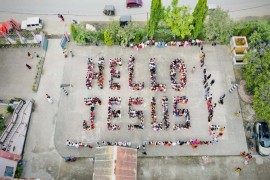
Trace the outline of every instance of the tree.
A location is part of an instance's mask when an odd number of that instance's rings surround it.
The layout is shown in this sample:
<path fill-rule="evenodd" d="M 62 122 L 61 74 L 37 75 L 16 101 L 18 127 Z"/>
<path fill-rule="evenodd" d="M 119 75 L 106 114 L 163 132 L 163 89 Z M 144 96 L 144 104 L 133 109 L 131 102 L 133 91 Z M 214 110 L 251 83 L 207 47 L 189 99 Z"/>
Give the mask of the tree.
<path fill-rule="evenodd" d="M 77 32 L 78 33 L 74 24 L 71 24 L 70 29 L 72 38 L 74 39 L 72 40 L 75 40 L 77 36 Z"/>
<path fill-rule="evenodd" d="M 134 39 L 136 35 L 136 31 L 138 28 L 138 24 L 133 22 L 130 22 L 130 23 L 122 28 L 119 29 L 117 35 L 116 35 L 117 37 L 120 41 L 121 46 L 126 46 L 130 41 Z"/>
<path fill-rule="evenodd" d="M 164 20 L 169 27 L 171 28 L 172 32 L 174 35 L 175 36 L 181 37 L 183 39 L 187 36 L 191 35 L 191 31 L 194 29 L 193 22 L 193 17 L 189 12 L 189 8 L 186 6 L 178 6 L 178 0 L 173 0 L 171 4 L 171 6 L 168 6 L 164 13 Z"/>
<path fill-rule="evenodd" d="M 162 16 L 163 12 L 162 4 L 161 0 L 152 0 L 151 7 L 151 12 L 149 21 L 147 23 L 147 32 L 150 38 L 151 39 L 152 39 L 157 26 L 158 26 L 159 21 Z"/>
<path fill-rule="evenodd" d="M 108 46 L 112 46 L 114 43 L 113 36 L 112 32 L 107 29 L 107 30 L 104 31 L 104 43 Z"/>
<path fill-rule="evenodd" d="M 112 35 L 112 38 L 114 42 L 118 43 L 121 41 L 117 38 L 117 34 L 120 28 L 121 28 L 120 25 L 119 21 L 115 21 L 113 20 L 111 21 L 106 24 L 105 31 L 107 30 L 111 33 L 109 34 Z"/>
<path fill-rule="evenodd" d="M 254 98 L 253 107 L 255 111 L 258 118 L 264 120 L 268 121 L 270 124 L 270 105 L 269 107 L 270 101 L 270 80 L 268 80 L 268 82 L 260 84 L 259 86 L 255 88 Z"/>
<path fill-rule="evenodd" d="M 204 22 L 208 13 L 208 11 L 207 0 L 199 0 L 192 14 L 194 18 L 193 20 L 193 24 L 194 28 L 192 32 L 192 36 L 194 39 L 197 38 L 201 31 L 202 31 Z"/>
<path fill-rule="evenodd" d="M 262 41 L 261 35 L 256 31 L 254 31 L 249 38 L 250 43 L 249 44 L 250 47 L 252 47 L 256 46 L 256 44 Z"/>
<path fill-rule="evenodd" d="M 248 53 L 247 57 L 248 59 L 248 63 L 244 68 L 244 77 L 247 83 L 247 87 L 254 96 L 253 107 L 255 111 L 257 116 L 261 119 L 270 121 L 270 105 L 269 107 L 270 99 L 270 48 L 266 45 L 257 45 L 257 51 L 252 50 Z"/>
<path fill-rule="evenodd" d="M 228 14 L 228 12 L 223 10 L 219 7 L 214 10 L 215 11 L 210 11 L 209 14 L 209 18 L 205 25 L 206 31 L 206 38 L 211 41 L 214 40 L 218 41 L 223 43 L 228 41 L 229 38 L 232 33 L 232 21 Z"/>

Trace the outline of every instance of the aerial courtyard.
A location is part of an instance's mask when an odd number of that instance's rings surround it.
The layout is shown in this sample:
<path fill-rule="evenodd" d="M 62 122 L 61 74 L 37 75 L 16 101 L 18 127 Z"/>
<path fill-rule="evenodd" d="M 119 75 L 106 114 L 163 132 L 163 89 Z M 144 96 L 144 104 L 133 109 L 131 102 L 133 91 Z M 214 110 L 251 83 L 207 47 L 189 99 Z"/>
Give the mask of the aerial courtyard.
<path fill-rule="evenodd" d="M 102 147 L 104 145 L 101 141 L 110 142 L 131 142 L 131 147 L 134 148 L 146 142 L 171 141 L 171 142 L 184 141 L 212 141 L 209 145 L 203 144 L 193 148 L 189 145 L 162 146 L 160 145 L 147 145 L 145 150 L 139 150 L 139 156 L 146 151 L 148 156 L 186 156 L 209 155 L 238 155 L 240 151 L 247 150 L 243 126 L 241 117 L 234 114 L 240 110 L 238 95 L 236 92 L 229 93 L 228 89 L 232 86 L 229 80 L 234 81 L 233 69 L 229 54 L 226 46 L 218 46 L 204 45 L 204 51 L 206 55 L 205 60 L 207 75 L 211 74 L 211 78 L 208 81 L 215 78 L 215 83 L 210 88 L 209 93 L 213 95 L 212 102 L 217 104 L 214 110 L 212 122 L 208 123 L 208 113 L 207 104 L 205 98 L 205 90 L 202 82 L 203 76 L 203 70 L 200 66 L 200 49 L 198 46 L 184 47 L 167 47 L 163 48 L 151 47 L 147 47 L 136 52 L 132 48 L 110 47 L 82 47 L 70 44 L 68 49 L 72 49 L 75 54 L 74 58 L 67 58 L 64 66 L 63 73 L 62 84 L 73 84 L 65 89 L 70 93 L 67 97 L 62 90 L 59 101 L 59 108 L 57 114 L 54 141 L 59 153 L 63 156 L 72 154 L 78 156 L 85 157 L 89 156 L 94 158 L 95 148 L 91 149 L 87 147 L 78 148 L 65 146 L 66 140 L 79 143 L 79 142 L 96 147 L 98 141 Z M 187 70 L 186 75 L 187 83 L 184 89 L 177 91 L 172 89 L 170 75 L 170 63 L 177 58 L 183 60 Z M 167 130 L 163 129 L 158 131 L 153 130 L 151 122 L 151 108 L 150 106 L 152 97 L 156 98 L 156 106 L 157 122 L 163 122 L 163 112 L 161 100 L 165 95 L 168 99 L 168 110 L 170 126 Z M 98 61 L 102 56 L 105 60 L 103 90 L 98 86 L 97 79 L 92 80 L 92 89 L 86 87 L 86 79 L 88 62 L 88 58 L 92 58 L 94 65 L 94 72 L 99 72 L 98 67 Z M 190 128 L 174 130 L 172 125 L 181 123 L 185 124 L 185 116 L 176 117 L 173 113 L 173 99 L 178 96 L 185 96 L 188 100 L 187 104 L 177 103 L 177 109 L 188 109 L 190 116 Z M 134 124 L 139 124 L 138 118 L 130 118 L 128 113 L 129 109 L 128 102 L 130 97 L 133 98 L 140 97 L 144 99 L 142 105 L 133 105 L 132 108 L 137 111 L 142 111 L 144 116 L 144 129 L 139 129 L 129 130 L 127 125 Z M 121 110 L 121 118 L 112 118 L 112 124 L 118 124 L 121 130 L 108 130 L 107 126 L 108 110 L 108 103 L 109 97 L 120 97 L 121 101 L 120 105 L 113 105 L 112 110 Z M 84 98 L 94 98 L 96 97 L 101 100 L 102 105 L 96 105 L 94 109 L 95 115 L 94 122 L 96 128 L 89 130 L 83 130 L 83 120 L 90 124 L 90 107 L 85 105 Z M 113 82 L 121 84 L 120 90 L 110 90 L 109 81 L 111 77 L 109 59 L 122 58 L 122 66 L 116 66 L 115 69 L 120 71 L 120 78 L 114 78 Z M 150 58 L 156 58 L 156 67 L 157 83 L 166 84 L 166 91 L 151 91 L 149 63 Z M 135 57 L 133 82 L 138 83 L 144 82 L 144 88 L 141 90 L 133 90 L 128 87 L 128 65 L 130 54 Z M 222 136 L 218 138 L 218 142 L 213 145 L 213 136 L 210 137 L 209 126 L 218 125 L 225 128 Z M 224 104 L 222 105 L 218 103 L 219 97 L 225 93 Z M 49 47 L 47 54 L 53 55 L 56 52 L 51 52 Z M 179 73 L 177 69 L 176 81 L 179 81 Z M 197 67 L 192 74 L 192 67 Z"/>

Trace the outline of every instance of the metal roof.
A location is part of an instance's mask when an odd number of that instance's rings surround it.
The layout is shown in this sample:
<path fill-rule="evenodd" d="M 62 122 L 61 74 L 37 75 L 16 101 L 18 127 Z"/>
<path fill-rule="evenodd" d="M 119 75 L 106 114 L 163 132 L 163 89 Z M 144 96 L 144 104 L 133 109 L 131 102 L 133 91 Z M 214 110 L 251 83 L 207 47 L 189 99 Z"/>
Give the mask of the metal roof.
<path fill-rule="evenodd" d="M 97 153 L 95 156 L 95 164 L 94 168 L 93 179 L 119 179 L 132 180 L 136 180 L 137 178 L 137 149 L 128 148 L 124 147 L 112 146 L 106 146 L 108 147 L 103 147 L 97 148 Z"/>

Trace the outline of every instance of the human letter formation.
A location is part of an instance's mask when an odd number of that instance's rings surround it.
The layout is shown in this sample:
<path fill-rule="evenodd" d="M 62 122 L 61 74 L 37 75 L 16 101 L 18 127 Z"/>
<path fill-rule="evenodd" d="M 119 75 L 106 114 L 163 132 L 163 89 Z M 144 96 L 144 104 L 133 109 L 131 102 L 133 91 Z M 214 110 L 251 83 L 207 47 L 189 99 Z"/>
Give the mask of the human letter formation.
<path fill-rule="evenodd" d="M 139 124 L 129 124 L 128 126 L 128 130 L 140 129 L 144 129 L 144 115 L 143 111 L 137 111 L 132 108 L 133 105 L 139 105 L 143 104 L 143 99 L 142 97 L 132 98 L 130 96 L 128 104 L 129 109 L 128 113 L 130 118 L 135 118 L 137 117 L 139 121 Z"/>
<path fill-rule="evenodd" d="M 109 97 L 108 104 L 108 111 L 107 126 L 108 130 L 120 130 L 120 125 L 116 124 L 112 124 L 112 118 L 121 118 L 121 111 L 119 110 L 112 110 L 112 106 L 115 105 L 120 105 L 121 103 L 121 98 L 119 97 Z"/>
<path fill-rule="evenodd" d="M 183 60 L 178 58 L 174 60 L 170 65 L 170 72 L 171 84 L 172 88 L 176 90 L 177 91 L 181 91 L 185 86 L 187 81 L 186 77 L 186 73 L 187 71 Z M 180 83 L 177 83 L 176 76 L 177 69 L 179 71 L 180 75 Z"/>
<path fill-rule="evenodd" d="M 129 59 L 128 68 L 129 78 L 128 82 L 129 80 L 129 88 L 133 90 L 142 90 L 144 87 L 144 82 L 140 83 L 135 83 L 133 82 L 134 76 L 134 69 L 135 57 L 134 57 L 131 55 Z"/>
<path fill-rule="evenodd" d="M 100 89 L 103 89 L 104 73 L 104 59 L 105 58 L 101 57 L 98 62 L 99 73 L 94 72 L 94 66 L 93 59 L 91 58 L 87 58 L 88 62 L 88 66 L 86 78 L 86 87 L 89 89 L 91 89 L 93 85 L 92 82 L 93 79 L 97 79 L 98 83 L 98 87 L 99 85 Z"/>
<path fill-rule="evenodd" d="M 166 90 L 166 84 L 157 83 L 156 74 L 156 59 L 154 58 L 150 58 L 149 64 L 150 72 L 150 76 L 151 90 L 154 91 L 160 91 L 165 92 Z"/>
<path fill-rule="evenodd" d="M 185 64 L 183 60 L 176 58 L 170 65 L 170 76 L 172 89 L 177 91 L 181 91 L 186 86 L 187 80 L 187 72 Z M 94 79 L 97 79 L 98 86 L 103 90 L 104 74 L 104 62 L 105 62 L 103 57 L 100 57 L 98 63 L 99 73 L 94 72 L 94 64 L 92 58 L 87 58 L 88 62 L 88 68 L 86 76 L 86 86 L 88 89 L 92 89 Z M 115 90 L 120 90 L 121 88 L 120 83 L 114 82 L 114 78 L 121 78 L 121 71 L 116 69 L 117 66 L 122 66 L 122 58 L 116 58 L 114 59 L 110 59 L 110 71 L 111 77 L 109 81 L 109 85 L 110 89 Z M 154 91 L 166 92 L 166 84 L 158 83 L 157 80 L 156 58 L 150 58 L 149 65 L 151 90 Z M 137 83 L 133 82 L 134 78 L 134 70 L 135 58 L 131 55 L 129 58 L 128 68 L 129 78 L 128 77 L 129 88 L 133 90 L 142 90 L 145 86 L 145 82 Z M 176 74 L 178 71 L 180 74 L 180 82 L 177 82 Z"/>
<path fill-rule="evenodd" d="M 98 105 L 96 104 L 100 105 L 102 104 L 100 99 L 96 97 L 94 98 L 84 98 L 85 105 L 90 106 L 90 124 L 89 126 L 86 120 L 83 121 L 83 130 L 91 130 L 95 128 L 94 119 L 95 121 L 95 113 L 94 111 L 95 105 Z"/>
<path fill-rule="evenodd" d="M 110 67 L 111 79 L 109 81 L 110 89 L 116 90 L 120 90 L 121 88 L 120 83 L 117 83 L 113 82 L 114 78 L 120 78 L 120 71 L 115 69 L 116 66 L 122 66 L 122 62 L 121 58 L 114 58 L 116 59 L 111 60 L 113 59 L 110 59 Z"/>
<path fill-rule="evenodd" d="M 185 124 L 176 124 L 173 126 L 173 130 L 185 129 L 189 129 L 191 127 L 190 124 L 190 117 L 189 110 L 187 109 L 179 109 L 177 108 L 177 104 L 181 102 L 183 104 L 187 104 L 188 102 L 188 100 L 186 96 L 176 96 L 178 97 L 174 97 L 173 102 L 173 115 L 176 115 L 174 116 L 179 117 L 184 116 L 185 118 Z"/>

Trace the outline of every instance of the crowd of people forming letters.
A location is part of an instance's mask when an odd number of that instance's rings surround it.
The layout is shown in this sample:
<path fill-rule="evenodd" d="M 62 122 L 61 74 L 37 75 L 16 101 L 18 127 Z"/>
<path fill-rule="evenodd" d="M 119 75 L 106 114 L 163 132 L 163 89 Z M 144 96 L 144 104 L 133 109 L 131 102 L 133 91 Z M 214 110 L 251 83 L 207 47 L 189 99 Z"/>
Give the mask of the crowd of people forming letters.
<path fill-rule="evenodd" d="M 90 89 L 91 89 L 93 85 L 92 82 L 93 79 L 97 79 L 97 83 L 101 90 L 102 88 L 103 90 L 104 73 L 104 64 L 105 62 L 103 57 L 100 57 L 98 63 L 99 73 L 94 72 L 94 66 L 93 59 L 91 58 L 87 58 L 88 62 L 88 66 L 86 78 L 86 87 Z"/>
<path fill-rule="evenodd" d="M 139 121 L 139 124 L 129 124 L 128 126 L 128 130 L 140 129 L 144 129 L 144 115 L 143 111 L 137 111 L 132 108 L 133 105 L 139 105 L 143 104 L 143 99 L 142 97 L 132 98 L 130 97 L 128 102 L 128 106 L 129 110 L 128 109 L 128 114 L 130 118 L 135 118 L 137 117 Z"/>
<path fill-rule="evenodd" d="M 110 68 L 111 80 L 110 78 L 109 83 L 110 89 L 116 90 L 120 90 L 121 88 L 121 87 L 120 83 L 117 83 L 113 82 L 114 78 L 120 78 L 120 71 L 115 69 L 117 65 L 118 66 L 122 66 L 122 59 L 120 58 L 116 58 L 114 59 L 110 59 Z"/>
<path fill-rule="evenodd" d="M 133 82 L 134 76 L 134 69 L 135 57 L 132 56 L 132 54 L 129 58 L 128 68 L 129 78 L 129 88 L 133 90 L 142 90 L 144 87 L 144 82 L 140 83 L 135 83 Z"/>
<path fill-rule="evenodd" d="M 157 83 L 156 76 L 156 59 L 154 58 L 150 58 L 149 65 L 150 72 L 150 76 L 151 90 L 154 91 L 160 91 L 165 92 L 166 90 L 166 84 Z"/>
<path fill-rule="evenodd" d="M 96 97 L 94 98 L 84 98 L 85 105 L 90 106 L 90 124 L 89 126 L 86 120 L 83 121 L 83 130 L 91 130 L 95 129 L 95 121 L 94 123 L 95 118 L 95 114 L 94 109 L 95 109 L 95 105 L 102 105 L 102 103 L 100 99 Z"/>
<path fill-rule="evenodd" d="M 189 145 L 193 148 L 197 148 L 200 145 L 218 144 L 218 138 L 222 137 L 225 127 L 211 124 L 213 117 L 214 109 L 218 103 L 212 103 L 212 95 L 210 92 L 210 86 L 214 85 L 215 79 L 210 80 L 211 74 L 207 75 L 205 63 L 205 54 L 201 47 L 200 59 L 203 76 L 202 81 L 205 91 L 205 96 L 208 112 L 209 134 L 213 140 L 204 141 L 196 139 L 172 141 L 144 141 L 142 145 L 136 145 L 137 149 L 142 149 L 144 150 L 143 154 L 146 155 L 146 146 L 166 146 Z M 179 91 L 185 87 L 187 82 L 186 75 L 187 71 L 183 60 L 176 58 L 170 65 L 170 75 L 172 88 Z M 163 129 L 168 130 L 170 126 L 168 106 L 168 97 L 163 95 L 161 102 L 162 106 L 163 120 L 162 122 L 157 122 L 156 107 L 156 101 L 155 97 L 152 97 L 150 106 L 151 110 L 151 123 L 153 131 L 158 131 Z M 186 96 L 177 96 L 173 98 L 173 114 L 177 117 L 185 117 L 185 123 L 174 124 L 173 130 L 188 129 L 191 127 L 190 122 L 190 114 L 188 109 L 177 109 L 177 103 L 187 104 L 188 100 Z M 138 118 L 139 122 L 138 124 L 128 124 L 128 130 L 140 129 L 144 129 L 144 113 L 140 110 L 138 111 L 134 110 L 132 106 L 136 105 L 140 105 L 144 103 L 143 98 L 139 97 L 135 98 L 129 97 L 128 106 L 128 114 L 130 118 Z M 89 58 L 88 61 L 88 70 L 86 78 L 86 86 L 90 88 L 92 87 L 92 80 L 97 78 L 98 82 L 98 85 L 102 90 L 103 86 L 104 76 L 103 72 L 104 68 L 104 58 L 99 58 L 98 66 L 99 68 L 99 73 L 93 72 L 94 67 L 93 60 Z M 112 109 L 112 105 L 121 105 L 121 97 L 109 97 L 108 104 L 108 113 L 107 124 L 108 130 L 120 130 L 120 125 L 116 124 L 112 124 L 112 118 L 121 118 L 121 111 Z M 84 119 L 83 126 L 83 130 L 91 130 L 95 128 L 94 122 L 95 118 L 94 109 L 96 105 L 101 105 L 101 100 L 96 97 L 94 98 L 85 98 L 84 101 L 87 106 L 90 106 L 90 126 Z M 156 78 L 156 58 L 151 58 L 149 62 L 151 85 L 151 90 L 165 92 L 166 90 L 166 85 L 164 84 L 157 83 Z M 110 86 L 111 89 L 120 89 L 120 83 L 113 83 L 113 78 L 120 78 L 120 72 L 114 68 L 117 66 L 121 66 L 122 62 L 121 58 L 112 59 L 110 59 L 110 71 L 111 75 Z M 135 57 L 130 56 L 128 65 L 129 81 L 129 88 L 133 90 L 140 90 L 144 88 L 144 82 L 137 84 L 133 82 L 134 74 L 134 67 Z M 131 142 L 123 141 L 102 141 L 102 143 L 96 141 L 96 145 L 99 147 L 103 145 L 114 145 L 127 147 L 131 147 Z M 78 148 L 81 147 L 87 147 L 92 148 L 93 146 L 79 142 L 73 142 L 68 139 L 65 145 Z M 177 83 L 176 76 L 177 70 L 180 74 L 180 83 Z M 219 104 L 223 104 L 223 101 L 225 94 L 219 97 Z"/>
<path fill-rule="evenodd" d="M 172 88 L 178 91 L 181 91 L 186 85 L 187 80 L 186 77 L 186 73 L 187 71 L 183 60 L 178 58 L 174 60 L 170 65 L 170 72 L 171 84 Z M 177 69 L 179 70 L 180 76 L 180 83 L 177 83 L 176 76 Z"/>
<path fill-rule="evenodd" d="M 108 130 L 120 130 L 120 125 L 116 124 L 112 124 L 112 118 L 121 118 L 121 111 L 119 110 L 113 110 L 112 107 L 114 105 L 120 105 L 121 103 L 121 97 L 109 97 L 108 104 L 108 111 L 107 126 Z"/>
<path fill-rule="evenodd" d="M 186 96 L 176 96 L 178 97 L 174 97 L 173 102 L 173 115 L 176 115 L 174 116 L 179 117 L 184 116 L 185 118 L 185 122 L 184 124 L 178 123 L 180 124 L 176 124 L 173 126 L 173 130 L 185 129 L 189 129 L 191 127 L 190 124 L 190 117 L 189 110 L 187 109 L 179 109 L 177 108 L 177 104 L 181 102 L 183 104 L 187 104 L 188 102 L 188 100 Z"/>

